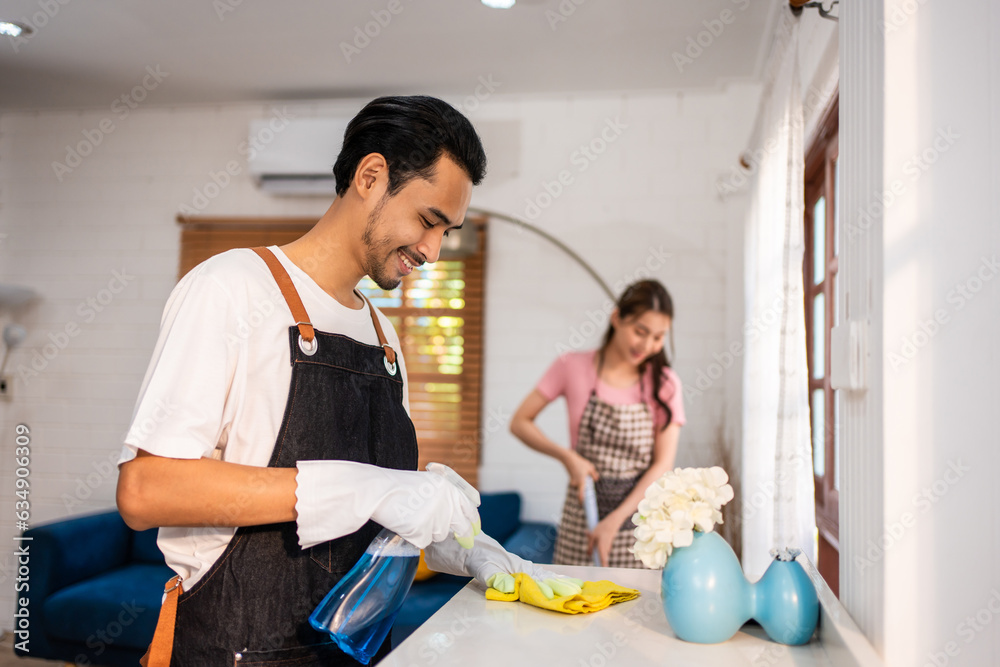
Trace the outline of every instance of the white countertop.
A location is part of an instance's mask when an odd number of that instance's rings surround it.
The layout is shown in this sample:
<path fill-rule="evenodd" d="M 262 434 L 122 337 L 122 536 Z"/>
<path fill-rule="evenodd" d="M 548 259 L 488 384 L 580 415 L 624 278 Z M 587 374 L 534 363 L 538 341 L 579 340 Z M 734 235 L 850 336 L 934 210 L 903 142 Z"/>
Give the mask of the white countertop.
<path fill-rule="evenodd" d="M 757 624 L 748 624 L 729 641 L 714 645 L 691 644 L 674 637 L 665 617 L 660 598 L 660 571 L 617 568 L 580 567 L 545 565 L 554 571 L 591 581 L 606 579 L 640 591 L 640 597 L 591 614 L 568 615 L 544 610 L 522 603 L 485 600 L 483 585 L 473 580 L 427 621 L 378 664 L 387 667 L 407 667 L 421 665 L 505 666 L 528 667 L 603 667 L 607 665 L 661 665 L 703 667 L 748 665 L 759 667 L 834 665 L 817 635 L 806 645 L 791 648 L 771 641 Z"/>

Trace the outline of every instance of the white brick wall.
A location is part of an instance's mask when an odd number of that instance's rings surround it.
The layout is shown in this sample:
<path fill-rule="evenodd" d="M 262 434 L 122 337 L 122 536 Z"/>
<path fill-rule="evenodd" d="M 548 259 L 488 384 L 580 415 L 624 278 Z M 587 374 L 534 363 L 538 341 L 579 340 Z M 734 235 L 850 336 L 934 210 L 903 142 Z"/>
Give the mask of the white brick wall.
<path fill-rule="evenodd" d="M 28 340 L 10 355 L 6 373 L 15 376 L 12 402 L 0 402 L 2 442 L 13 443 L 15 424 L 26 423 L 32 430 L 31 523 L 114 507 L 116 472 L 110 464 L 120 446 L 155 339 L 164 302 L 176 279 L 179 233 L 175 217 L 229 160 L 238 160 L 244 170 L 201 212 L 208 215 L 267 215 L 320 216 L 329 203 L 324 199 L 270 198 L 255 191 L 238 150 L 252 118 L 268 118 L 272 107 L 248 104 L 219 107 L 139 108 L 122 120 L 107 110 L 8 114 L 0 116 L 0 235 L 0 281 L 34 287 L 41 299 L 15 312 L 0 311 L 0 327 L 14 320 L 29 329 Z M 524 217 L 526 199 L 535 198 L 566 169 L 574 180 L 533 222 L 573 247 L 612 285 L 640 277 L 636 273 L 661 245 L 670 258 L 654 275 L 668 286 L 676 302 L 676 370 L 687 383 L 727 344 L 727 311 L 741 313 L 738 261 L 743 239 L 734 240 L 729 221 L 741 215 L 716 197 L 714 183 L 745 146 L 757 88 L 733 85 L 728 91 L 695 95 L 640 95 L 490 98 L 469 116 L 474 120 L 519 120 L 521 131 L 519 175 L 487 182 L 475 191 L 473 205 Z M 555 356 L 558 343 L 569 344 L 604 298 L 599 288 L 575 263 L 539 237 L 498 222 L 490 230 L 484 409 L 506 420 Z M 485 436 L 481 485 L 484 490 L 520 489 L 529 519 L 557 519 L 566 480 L 561 468 L 513 439 L 505 424 Z M 688 405 L 678 464 L 708 461 L 729 373 Z M 116 127 L 60 183 L 51 166 L 109 117 Z M 10 511 L 0 514 L 0 543 L 14 535 L 12 444 L 0 464 L 0 490 Z M 572 156 L 616 119 L 626 127 L 586 169 Z M 352 115 L 365 100 L 288 105 L 297 115 Z M 542 414 L 539 424 L 558 441 L 567 441 L 566 411 L 559 404 Z M 13 603 L 10 586 L 1 586 L 0 625 L 10 628 Z M 10 581 L 10 555 L 0 555 L 0 580 Z M 74 336 L 58 335 L 75 322 Z M 599 331 L 584 342 L 594 345 Z"/>
<path fill-rule="evenodd" d="M 634 95 L 572 100 L 521 100 L 516 106 L 492 99 L 480 115 L 500 118 L 519 111 L 525 129 L 522 141 L 522 169 L 517 180 L 494 189 L 488 182 L 476 192 L 473 204 L 524 217 L 527 200 L 545 192 L 543 182 L 555 181 L 561 169 L 569 169 L 575 180 L 532 222 L 561 239 L 587 260 L 610 285 L 620 285 L 643 276 L 635 272 L 661 247 L 670 257 L 653 275 L 667 286 L 675 300 L 676 369 L 683 381 L 690 381 L 728 345 L 727 310 L 742 318 L 742 231 L 731 232 L 732 220 L 742 220 L 742 201 L 721 202 L 715 195 L 715 179 L 730 168 L 745 145 L 753 118 L 737 111 L 755 110 L 759 90 L 753 86 L 733 86 L 726 92 L 691 95 Z M 580 344 L 580 334 L 591 332 L 582 347 L 595 346 L 605 327 L 595 331 L 587 312 L 600 311 L 606 297 L 585 272 L 544 240 L 499 223 L 491 228 L 488 284 L 485 407 L 509 418 L 555 357 L 560 345 Z M 525 496 L 525 515 L 532 520 L 558 520 L 567 478 L 560 465 L 520 444 L 505 428 L 485 434 L 481 483 L 484 490 L 517 489 Z M 687 404 L 688 424 L 683 430 L 677 464 L 690 465 L 713 461 L 712 447 L 722 415 L 726 384 L 733 385 L 731 401 L 741 396 L 737 364 Z M 579 145 L 597 137 L 609 116 L 628 127 L 581 173 L 569 157 Z M 540 427 L 558 442 L 568 443 L 568 428 L 564 403 L 559 401 L 539 416 Z"/>

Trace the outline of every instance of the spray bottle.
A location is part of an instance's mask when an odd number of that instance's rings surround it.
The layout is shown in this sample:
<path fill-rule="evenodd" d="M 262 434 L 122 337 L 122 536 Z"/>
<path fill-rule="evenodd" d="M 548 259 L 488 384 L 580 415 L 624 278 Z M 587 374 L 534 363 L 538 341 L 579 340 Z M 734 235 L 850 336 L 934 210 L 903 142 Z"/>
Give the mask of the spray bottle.
<path fill-rule="evenodd" d="M 595 486 L 593 478 L 587 475 L 584 480 L 584 509 L 586 522 L 588 530 L 592 532 L 599 522 L 599 517 Z M 593 552 L 594 565 L 601 568 L 602 564 L 596 547 Z"/>
<path fill-rule="evenodd" d="M 420 550 L 389 529 L 383 529 L 370 544 L 361 558 L 327 595 L 309 617 L 309 622 L 316 630 L 328 633 L 343 651 L 361 663 L 368 664 L 386 637 L 412 584 L 419 560 Z M 477 507 L 480 502 L 479 492 L 448 466 L 438 463 L 428 463 L 427 470 L 440 475 L 458 487 Z M 456 538 L 463 547 L 471 549 L 474 537 L 455 534 Z"/>

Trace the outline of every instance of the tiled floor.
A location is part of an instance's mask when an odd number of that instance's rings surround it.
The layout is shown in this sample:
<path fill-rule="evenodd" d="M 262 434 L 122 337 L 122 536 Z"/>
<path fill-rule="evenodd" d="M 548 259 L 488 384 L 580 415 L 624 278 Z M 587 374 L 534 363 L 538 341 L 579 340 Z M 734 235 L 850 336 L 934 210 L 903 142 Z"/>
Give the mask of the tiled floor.
<path fill-rule="evenodd" d="M 53 661 L 20 657 L 13 652 L 13 635 L 7 632 L 4 637 L 0 640 L 0 667 L 41 667 L 45 665 L 56 665 L 61 666 L 67 664 L 60 661 Z"/>

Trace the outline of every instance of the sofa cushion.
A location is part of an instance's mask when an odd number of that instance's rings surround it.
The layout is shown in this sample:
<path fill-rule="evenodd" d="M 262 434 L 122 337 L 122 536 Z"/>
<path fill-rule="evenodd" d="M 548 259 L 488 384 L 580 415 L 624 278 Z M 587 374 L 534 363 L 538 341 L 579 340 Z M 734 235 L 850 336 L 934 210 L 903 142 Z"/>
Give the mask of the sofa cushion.
<path fill-rule="evenodd" d="M 502 544 L 515 532 L 520 524 L 521 499 L 519 494 L 515 492 L 482 494 L 479 512 L 482 523 L 482 529 L 488 534 Z"/>
<path fill-rule="evenodd" d="M 552 562 L 557 530 L 555 526 L 545 523 L 524 522 L 520 527 L 503 545 L 508 551 L 535 563 L 548 564 Z"/>
<path fill-rule="evenodd" d="M 164 584 L 174 573 L 165 565 L 133 564 L 113 569 L 105 573 L 59 590 L 46 599 L 43 606 L 46 629 L 54 638 L 87 644 L 100 652 L 103 646 L 112 646 L 145 649 L 152 638 L 158 617 Z"/>
<path fill-rule="evenodd" d="M 165 559 L 163 554 L 158 547 L 156 542 L 158 533 L 158 529 L 154 528 L 148 530 L 137 532 L 132 534 L 131 557 L 131 561 L 139 563 L 165 564 Z"/>
<path fill-rule="evenodd" d="M 44 569 L 51 573 L 51 578 L 46 585 L 52 589 L 59 589 L 127 563 L 131 532 L 117 511 L 112 511 L 53 522 L 35 527 L 24 533 L 33 540 L 32 545 L 32 568 Z M 36 582 L 33 571 L 33 587 Z"/>

